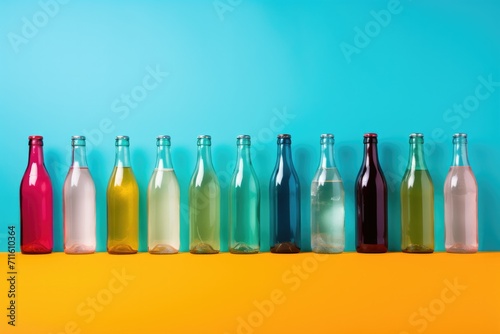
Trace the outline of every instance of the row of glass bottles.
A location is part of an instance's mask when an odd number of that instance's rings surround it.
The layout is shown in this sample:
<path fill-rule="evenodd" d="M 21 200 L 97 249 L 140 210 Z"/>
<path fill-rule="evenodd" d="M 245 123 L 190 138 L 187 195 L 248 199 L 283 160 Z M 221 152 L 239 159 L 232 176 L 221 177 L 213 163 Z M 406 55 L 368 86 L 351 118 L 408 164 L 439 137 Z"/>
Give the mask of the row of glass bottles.
<path fill-rule="evenodd" d="M 345 211 L 343 183 L 334 160 L 334 137 L 330 134 L 323 134 L 320 142 L 321 148 L 320 163 L 311 185 L 311 239 L 312 251 L 320 253 L 342 253 L 345 245 Z M 411 134 L 409 163 L 401 184 L 401 248 L 404 253 L 429 253 L 434 251 L 434 203 L 433 184 L 425 164 L 423 150 L 423 134 Z M 453 161 L 444 185 L 446 245 L 447 252 L 472 253 L 477 251 L 477 184 L 467 160 L 467 135 L 457 133 L 453 138 L 454 149 Z M 388 250 L 387 223 L 387 185 L 378 160 L 376 133 L 369 133 L 364 136 L 364 159 L 355 184 L 356 214 L 356 251 L 364 253 L 380 253 Z M 157 141 L 157 162 L 148 187 L 148 252 L 155 254 L 177 253 L 180 246 L 180 192 L 170 156 L 170 136 L 158 136 Z M 63 186 L 64 230 L 64 249 L 66 253 L 77 254 L 94 253 L 96 246 L 95 228 L 96 221 L 95 187 L 86 163 L 85 137 L 75 135 L 72 139 L 73 152 L 72 163 Z M 29 163 L 21 184 L 20 194 L 21 216 L 21 252 L 26 253 L 50 253 L 52 249 L 52 186 L 43 162 L 43 137 L 29 136 Z M 116 141 L 116 153 L 115 166 L 107 188 L 108 252 L 112 254 L 136 254 L 138 247 L 139 203 L 139 189 L 130 165 L 128 136 L 117 136 Z M 278 154 L 270 185 L 270 251 L 276 253 L 296 253 L 300 251 L 300 184 L 291 158 L 291 135 L 278 135 Z M 189 188 L 190 252 L 197 254 L 212 254 L 220 251 L 220 187 L 211 159 L 211 136 L 199 136 L 197 163 Z M 259 252 L 260 191 L 258 179 L 252 165 L 250 155 L 250 135 L 237 136 L 237 160 L 229 191 L 230 252 L 249 254 Z"/>

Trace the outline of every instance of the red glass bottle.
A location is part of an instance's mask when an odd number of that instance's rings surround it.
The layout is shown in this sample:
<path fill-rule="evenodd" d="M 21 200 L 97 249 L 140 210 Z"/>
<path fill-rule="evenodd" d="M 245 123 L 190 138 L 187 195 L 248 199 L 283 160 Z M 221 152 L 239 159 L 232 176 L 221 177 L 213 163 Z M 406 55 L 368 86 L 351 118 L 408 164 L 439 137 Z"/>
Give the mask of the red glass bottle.
<path fill-rule="evenodd" d="M 387 188 L 386 181 L 378 160 L 377 141 L 377 134 L 373 133 L 368 133 L 364 135 L 364 159 L 355 184 L 356 212 L 356 251 L 362 253 L 383 253 L 388 251 L 388 237 Z"/>
<path fill-rule="evenodd" d="M 21 182 L 20 191 L 21 245 L 21 252 L 25 254 L 44 254 L 52 252 L 53 244 L 53 192 L 50 177 L 44 165 L 43 150 L 43 136 L 29 136 L 29 158 L 28 165 Z"/>

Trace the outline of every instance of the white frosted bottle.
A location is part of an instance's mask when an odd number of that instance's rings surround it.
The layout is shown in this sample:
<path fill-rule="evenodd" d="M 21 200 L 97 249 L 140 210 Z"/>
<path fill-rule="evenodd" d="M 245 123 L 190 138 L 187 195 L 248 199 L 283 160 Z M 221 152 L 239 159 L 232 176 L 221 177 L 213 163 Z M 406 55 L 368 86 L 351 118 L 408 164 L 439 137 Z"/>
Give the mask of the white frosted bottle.
<path fill-rule="evenodd" d="M 467 134 L 459 133 L 453 136 L 453 144 L 454 148 L 452 164 L 446 178 L 444 188 L 445 210 L 445 247 L 447 252 L 456 253 L 475 253 L 478 249 L 478 189 L 476 180 L 468 161 L 467 146 Z"/>
<path fill-rule="evenodd" d="M 155 168 L 150 180 L 148 190 L 148 245 L 149 253 L 154 254 L 173 254 L 178 253 L 180 246 L 180 191 L 178 182 L 172 164 L 170 154 L 170 136 L 163 135 L 157 137 L 157 158 Z"/>
<path fill-rule="evenodd" d="M 335 163 L 334 156 L 334 136 L 331 134 L 323 134 L 320 141 L 321 147 L 320 163 L 316 173 L 311 184 L 311 243 L 312 251 L 318 253 L 340 253 L 344 251 L 345 245 L 345 196 L 342 179 Z"/>
<path fill-rule="evenodd" d="M 72 162 L 64 183 L 63 190 L 63 210 L 64 232 L 64 252 L 67 254 L 87 254 L 94 253 L 96 248 L 96 195 L 95 186 L 87 165 L 86 156 L 86 145 L 84 136 L 72 136 Z"/>

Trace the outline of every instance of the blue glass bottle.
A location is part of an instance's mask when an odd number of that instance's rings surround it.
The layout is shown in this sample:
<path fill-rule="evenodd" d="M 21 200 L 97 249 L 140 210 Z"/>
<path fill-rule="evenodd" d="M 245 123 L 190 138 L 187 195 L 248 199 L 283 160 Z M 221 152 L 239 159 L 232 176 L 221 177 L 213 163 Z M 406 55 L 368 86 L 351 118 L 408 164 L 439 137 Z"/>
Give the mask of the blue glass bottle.
<path fill-rule="evenodd" d="M 270 182 L 270 251 L 273 253 L 296 253 L 300 252 L 300 222 L 301 218 L 300 203 L 300 188 L 299 179 L 292 162 L 291 145 L 291 136 L 288 134 L 279 134 L 277 141 L 278 148 L 277 153 L 277 161 Z"/>

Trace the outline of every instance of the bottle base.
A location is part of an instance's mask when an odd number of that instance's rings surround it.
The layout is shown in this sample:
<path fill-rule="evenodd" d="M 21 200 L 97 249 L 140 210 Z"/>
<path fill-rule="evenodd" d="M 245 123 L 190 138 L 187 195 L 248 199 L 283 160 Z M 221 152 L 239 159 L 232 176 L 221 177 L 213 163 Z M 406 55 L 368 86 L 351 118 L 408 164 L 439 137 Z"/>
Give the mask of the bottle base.
<path fill-rule="evenodd" d="M 178 249 L 167 244 L 159 244 L 150 249 L 149 252 L 151 254 L 174 254 L 178 253 Z"/>
<path fill-rule="evenodd" d="M 52 249 L 40 244 L 30 244 L 28 245 L 22 245 L 21 248 L 21 253 L 24 254 L 48 254 L 52 253 Z"/>
<path fill-rule="evenodd" d="M 235 254 L 255 254 L 259 252 L 259 249 L 255 247 L 248 246 L 247 244 L 243 243 L 237 243 L 235 246 L 230 248 L 230 253 Z"/>
<path fill-rule="evenodd" d="M 467 254 L 472 254 L 477 253 L 478 249 L 477 246 L 469 246 L 462 244 L 454 244 L 454 245 L 446 247 L 446 252 L 450 253 Z"/>
<path fill-rule="evenodd" d="M 65 248 L 64 250 L 65 254 L 73 255 L 86 254 L 91 254 L 95 253 L 95 247 L 91 247 L 83 245 L 73 245 L 73 246 Z"/>
<path fill-rule="evenodd" d="M 219 253 L 219 250 L 214 249 L 211 245 L 204 243 L 200 243 L 191 248 L 190 251 L 191 254 L 215 254 Z"/>
<path fill-rule="evenodd" d="M 356 251 L 359 253 L 385 253 L 388 251 L 388 247 L 384 244 L 363 244 L 356 247 Z"/>
<path fill-rule="evenodd" d="M 112 247 L 108 247 L 108 250 L 107 250 L 109 254 L 121 255 L 130 254 L 136 254 L 137 252 L 137 250 L 132 248 L 130 245 L 126 245 L 120 244 L 122 245 L 116 245 Z"/>
<path fill-rule="evenodd" d="M 282 243 L 278 243 L 271 247 L 270 250 L 271 253 L 280 253 L 285 254 L 298 253 L 300 252 L 300 248 L 294 243 L 290 242 L 286 242 Z"/>
<path fill-rule="evenodd" d="M 412 244 L 407 247 L 403 249 L 402 250 L 403 253 L 417 253 L 424 254 L 433 253 L 434 251 L 434 249 L 426 246 Z"/>
<path fill-rule="evenodd" d="M 321 247 L 316 247 L 312 248 L 312 252 L 320 254 L 339 254 L 343 253 L 344 249 L 342 248 L 333 247 L 323 246 L 319 246 Z"/>

